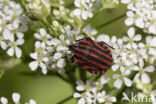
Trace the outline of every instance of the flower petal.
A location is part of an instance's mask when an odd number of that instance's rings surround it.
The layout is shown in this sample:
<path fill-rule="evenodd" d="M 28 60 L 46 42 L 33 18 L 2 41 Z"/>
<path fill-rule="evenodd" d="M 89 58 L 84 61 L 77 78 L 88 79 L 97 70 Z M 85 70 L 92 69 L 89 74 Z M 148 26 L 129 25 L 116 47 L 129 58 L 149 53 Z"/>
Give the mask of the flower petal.
<path fill-rule="evenodd" d="M 30 67 L 32 71 L 36 70 L 38 66 L 38 62 L 36 61 L 34 61 L 30 63 L 29 66 Z"/>
<path fill-rule="evenodd" d="M 142 82 L 146 84 L 150 83 L 150 78 L 148 74 L 147 73 L 143 73 L 141 76 L 141 78 Z"/>
<path fill-rule="evenodd" d="M 41 40 L 41 36 L 37 33 L 35 33 L 34 36 L 36 39 Z"/>
<path fill-rule="evenodd" d="M 137 73 L 134 78 L 134 80 L 138 80 L 140 76 L 140 73 Z"/>
<path fill-rule="evenodd" d="M 8 104 L 8 99 L 4 97 L 1 97 L 0 100 L 2 104 Z"/>
<path fill-rule="evenodd" d="M 128 29 L 127 33 L 129 37 L 133 37 L 135 33 L 135 29 L 136 28 L 132 27 Z"/>
<path fill-rule="evenodd" d="M 130 26 L 134 23 L 134 19 L 132 18 L 128 18 L 125 20 L 125 24 L 128 26 Z"/>
<path fill-rule="evenodd" d="M 110 77 L 103 75 L 100 80 L 101 84 L 106 84 L 110 79 Z"/>
<path fill-rule="evenodd" d="M 14 48 L 12 47 L 8 49 L 7 53 L 9 56 L 13 56 L 14 54 Z"/>
<path fill-rule="evenodd" d="M 122 84 L 123 83 L 121 79 L 117 79 L 114 84 L 114 87 L 119 88 L 117 89 L 121 88 Z"/>
<path fill-rule="evenodd" d="M 88 16 L 88 12 L 86 11 L 82 11 L 82 18 L 83 20 L 87 20 Z"/>
<path fill-rule="evenodd" d="M 132 81 L 129 79 L 125 77 L 124 80 L 125 85 L 128 87 L 132 86 Z"/>
<path fill-rule="evenodd" d="M 112 70 L 115 71 L 117 71 L 118 67 L 119 69 L 119 64 L 116 64 L 112 66 Z"/>
<path fill-rule="evenodd" d="M 135 36 L 134 39 L 136 41 L 140 41 L 142 37 L 140 34 L 139 34 Z"/>
<path fill-rule="evenodd" d="M 77 93 L 74 93 L 73 97 L 76 98 L 82 97 L 81 96 L 81 94 L 80 94 L 76 92 Z"/>
<path fill-rule="evenodd" d="M 20 94 L 16 93 L 13 93 L 12 98 L 15 103 L 19 103 L 20 99 Z"/>
<path fill-rule="evenodd" d="M 147 67 L 144 69 L 146 72 L 153 72 L 155 70 L 154 66 L 151 65 Z"/>
<path fill-rule="evenodd" d="M 152 40 L 150 45 L 154 47 L 156 47 L 156 38 L 155 36 Z"/>
<path fill-rule="evenodd" d="M 78 102 L 78 104 L 85 104 L 85 99 L 84 98 L 80 98 Z"/>
<path fill-rule="evenodd" d="M 16 57 L 19 58 L 21 57 L 22 53 L 21 49 L 17 47 L 15 49 Z"/>
<path fill-rule="evenodd" d="M 81 10 L 79 9 L 75 9 L 74 11 L 74 15 L 77 16 L 79 16 L 81 12 Z"/>

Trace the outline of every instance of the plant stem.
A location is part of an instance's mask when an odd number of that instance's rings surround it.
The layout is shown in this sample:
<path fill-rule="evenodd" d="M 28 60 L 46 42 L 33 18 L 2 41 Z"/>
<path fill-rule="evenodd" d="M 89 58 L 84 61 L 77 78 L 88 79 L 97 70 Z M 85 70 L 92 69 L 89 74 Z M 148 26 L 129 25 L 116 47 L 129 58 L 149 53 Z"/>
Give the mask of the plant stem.
<path fill-rule="evenodd" d="M 62 104 L 67 101 L 73 98 L 73 95 L 70 96 L 61 101 L 55 104 Z"/>
<path fill-rule="evenodd" d="M 81 80 L 86 81 L 87 80 L 87 76 L 85 75 L 87 74 L 86 71 L 86 70 L 79 69 L 81 70 L 79 70 L 80 78 Z"/>
<path fill-rule="evenodd" d="M 22 8 L 24 8 L 25 12 L 26 10 L 26 5 L 24 0 L 19 1 L 21 2 Z"/>

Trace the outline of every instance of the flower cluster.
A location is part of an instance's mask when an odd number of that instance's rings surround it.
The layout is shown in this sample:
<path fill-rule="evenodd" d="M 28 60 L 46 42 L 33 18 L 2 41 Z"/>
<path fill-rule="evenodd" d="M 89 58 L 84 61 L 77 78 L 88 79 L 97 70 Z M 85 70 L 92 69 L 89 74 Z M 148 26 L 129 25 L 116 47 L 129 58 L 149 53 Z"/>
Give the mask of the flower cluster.
<path fill-rule="evenodd" d="M 15 104 L 20 104 L 20 94 L 18 93 L 13 93 L 12 95 L 12 99 L 14 103 Z M 8 99 L 4 97 L 1 97 L 0 100 L 1 103 L 4 104 L 10 104 L 8 101 Z M 30 100 L 30 101 L 26 103 L 23 104 L 37 104 L 35 100 L 31 99 Z"/>
<path fill-rule="evenodd" d="M 92 18 L 93 16 L 93 10 L 94 12 L 93 8 L 93 4 L 94 4 L 96 0 L 75 0 L 74 3 L 74 4 L 77 8 L 73 11 L 75 16 L 77 16 L 83 20 L 87 20 L 88 18 Z"/>
<path fill-rule="evenodd" d="M 122 3 L 127 4 L 128 4 L 127 7 L 128 9 L 127 14 L 128 18 L 125 20 L 125 24 L 128 26 L 134 25 L 144 30 L 144 32 L 154 34 L 156 34 L 156 9 L 155 11 L 156 7 L 156 1 L 154 0 L 121 0 Z"/>
<path fill-rule="evenodd" d="M 149 41 L 153 38 L 151 36 L 147 36 L 146 39 L 146 44 L 139 42 L 141 39 L 142 38 L 140 34 L 135 35 L 135 29 L 136 28 L 132 27 L 127 31 L 128 37 L 119 38 L 118 40 L 114 35 L 110 40 L 110 37 L 107 35 L 102 34 L 97 37 L 97 41 L 103 41 L 107 43 L 116 49 L 112 50 L 114 62 L 114 64 L 112 67 L 113 71 L 115 71 L 116 72 L 119 68 L 121 73 L 119 74 L 114 74 L 113 78 L 116 79 L 115 84 L 114 82 L 114 87 L 119 88 L 121 88 L 123 83 L 124 82 L 127 87 L 133 86 L 132 85 L 132 80 L 131 80 L 127 77 L 132 73 L 130 72 L 135 71 L 139 72 L 135 75 L 134 80 L 136 80 L 140 78 L 140 75 L 143 83 L 150 83 L 150 78 L 148 74 L 145 72 L 154 72 L 155 69 L 153 65 L 145 66 L 144 63 L 149 57 L 149 55 L 155 56 L 156 51 L 152 45 L 153 44 L 155 44 L 155 42 Z"/>
<path fill-rule="evenodd" d="M 116 97 L 106 94 L 106 93 L 103 88 L 104 88 L 104 85 L 111 79 L 107 76 L 105 76 L 103 75 L 100 80 L 101 81 L 91 82 L 88 80 L 87 79 L 86 84 L 81 80 L 76 81 L 77 86 L 76 89 L 79 92 L 75 92 L 73 96 L 75 97 L 73 98 L 79 98 L 78 104 L 94 104 L 101 103 L 112 104 L 110 103 L 116 102 Z"/>
<path fill-rule="evenodd" d="M 71 43 L 69 39 L 66 38 L 64 34 L 67 33 L 66 35 L 69 35 L 71 38 L 74 33 L 75 35 L 79 33 L 78 31 L 71 30 L 69 25 L 65 27 L 65 29 L 64 31 L 62 27 L 62 34 L 59 35 L 59 38 L 55 38 L 53 37 L 49 34 L 42 28 L 39 29 L 39 33 L 35 33 L 34 36 L 37 40 L 35 43 L 35 52 L 30 54 L 30 55 L 35 61 L 30 62 L 29 66 L 32 70 L 36 70 L 39 66 L 41 69 L 43 74 L 47 74 L 47 70 L 56 69 L 60 70 L 59 71 L 59 73 L 63 74 L 65 71 L 64 69 L 66 65 L 66 59 L 67 61 L 68 57 L 66 57 L 66 54 L 70 55 L 71 52 L 69 51 L 68 47 L 70 44 Z M 76 36 L 76 39 L 79 39 L 80 37 L 81 36 Z"/>
<path fill-rule="evenodd" d="M 7 50 L 7 54 L 10 56 L 13 56 L 15 54 L 17 58 L 20 58 L 22 54 L 22 52 L 20 48 L 18 46 L 23 44 L 24 42 L 23 36 L 24 36 L 23 32 L 26 31 L 27 31 L 28 27 L 27 26 L 27 20 L 26 18 L 22 16 L 23 10 L 20 5 L 20 4 L 15 3 L 14 1 L 8 0 L 1 0 L 0 3 L 0 45 L 3 50 Z"/>

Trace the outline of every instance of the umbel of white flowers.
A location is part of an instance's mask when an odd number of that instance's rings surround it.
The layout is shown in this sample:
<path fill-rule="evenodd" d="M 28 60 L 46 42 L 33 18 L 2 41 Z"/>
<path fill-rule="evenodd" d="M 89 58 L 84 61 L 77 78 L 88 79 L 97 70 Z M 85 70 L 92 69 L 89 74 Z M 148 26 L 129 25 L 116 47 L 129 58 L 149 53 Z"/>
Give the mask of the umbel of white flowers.
<path fill-rule="evenodd" d="M 24 43 L 24 36 L 23 32 L 27 31 L 28 29 L 27 23 L 27 19 L 26 18 L 22 16 L 23 12 L 23 9 L 22 9 L 20 4 L 13 2 L 15 1 L 5 0 L 5 2 L 4 4 L 4 0 L 1 0 L 0 3 L 0 33 L 0 45 L 3 50 L 7 50 L 7 54 L 10 56 L 14 56 L 14 55 L 18 58 L 20 58 L 22 55 L 22 50 L 18 47 Z"/>
<path fill-rule="evenodd" d="M 127 26 L 131 26 L 134 25 L 144 30 L 144 32 L 154 34 L 156 35 L 156 9 L 155 11 L 156 7 L 156 0 L 135 0 L 135 2 L 132 1 L 134 0 L 121 0 L 122 3 L 127 4 L 127 6 L 128 10 L 126 14 L 127 14 L 127 20 L 126 18 L 125 23 Z"/>

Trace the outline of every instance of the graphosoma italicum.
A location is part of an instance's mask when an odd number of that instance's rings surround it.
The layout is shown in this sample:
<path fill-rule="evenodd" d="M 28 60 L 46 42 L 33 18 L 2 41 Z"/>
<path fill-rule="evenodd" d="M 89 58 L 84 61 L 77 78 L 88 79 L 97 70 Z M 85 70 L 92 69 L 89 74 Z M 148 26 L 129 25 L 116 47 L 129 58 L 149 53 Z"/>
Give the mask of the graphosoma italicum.
<path fill-rule="evenodd" d="M 74 44 L 69 45 L 69 48 L 74 54 L 72 58 L 73 62 L 74 62 L 80 67 L 83 69 L 84 69 L 94 74 L 102 74 L 107 71 L 107 70 L 111 68 L 113 60 L 111 51 L 110 51 L 109 47 L 112 48 L 112 47 L 107 44 L 103 42 L 97 42 L 88 37 L 86 37 L 78 41 Z"/>

